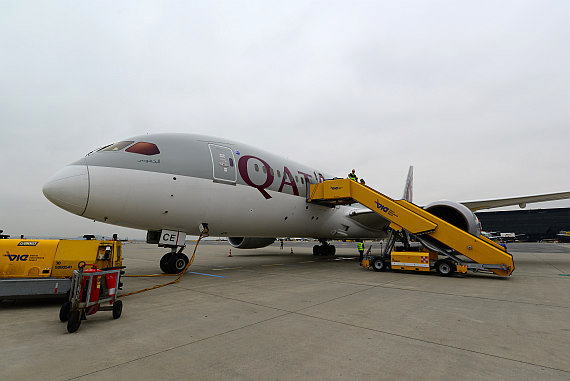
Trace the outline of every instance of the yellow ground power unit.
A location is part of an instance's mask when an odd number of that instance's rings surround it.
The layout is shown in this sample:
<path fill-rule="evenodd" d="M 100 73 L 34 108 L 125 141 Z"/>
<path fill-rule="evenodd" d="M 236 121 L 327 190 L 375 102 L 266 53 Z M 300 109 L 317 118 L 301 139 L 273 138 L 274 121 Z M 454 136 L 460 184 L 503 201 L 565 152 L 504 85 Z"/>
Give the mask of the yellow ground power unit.
<path fill-rule="evenodd" d="M 30 296 L 64 295 L 70 289 L 73 272 L 79 268 L 78 263 L 83 262 L 90 264 L 94 264 L 99 268 L 122 266 L 121 242 L 116 240 L 102 240 L 88 239 L 92 236 L 85 240 L 65 240 L 0 239 L 0 299 Z"/>

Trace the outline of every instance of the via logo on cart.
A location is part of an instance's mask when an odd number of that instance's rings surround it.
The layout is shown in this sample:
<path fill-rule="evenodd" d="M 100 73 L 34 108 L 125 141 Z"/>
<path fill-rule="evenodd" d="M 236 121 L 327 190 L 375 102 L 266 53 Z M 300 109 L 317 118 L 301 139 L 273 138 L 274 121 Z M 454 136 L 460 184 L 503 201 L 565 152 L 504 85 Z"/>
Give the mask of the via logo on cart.
<path fill-rule="evenodd" d="M 17 261 L 27 261 L 29 257 L 29 255 L 12 255 L 8 254 L 4 256 L 6 256 L 9 258 L 10 262 Z"/>

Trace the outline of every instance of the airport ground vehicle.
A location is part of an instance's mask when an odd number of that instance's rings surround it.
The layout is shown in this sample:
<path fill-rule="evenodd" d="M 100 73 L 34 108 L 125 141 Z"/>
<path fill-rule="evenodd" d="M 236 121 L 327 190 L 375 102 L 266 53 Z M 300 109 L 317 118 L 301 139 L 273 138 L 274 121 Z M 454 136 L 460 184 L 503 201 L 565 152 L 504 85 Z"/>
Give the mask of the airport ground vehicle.
<path fill-rule="evenodd" d="M 369 265 L 377 271 L 383 271 L 389 267 L 406 270 L 427 271 L 433 268 L 442 275 L 448 276 L 457 271 L 464 272 L 468 270 L 479 271 L 487 271 L 502 276 L 510 276 L 514 270 L 514 262 L 511 254 L 503 247 L 480 234 L 480 228 L 472 230 L 478 233 L 474 235 L 469 231 L 467 221 L 459 215 L 452 219 L 451 223 L 436 215 L 438 211 L 428 211 L 406 200 L 394 200 L 371 188 L 348 179 L 334 179 L 310 185 L 310 195 L 306 201 L 331 206 L 359 203 L 390 221 L 390 232 L 387 244 L 382 255 L 369 259 Z M 421 251 L 408 251 L 411 238 L 421 243 Z M 397 241 L 401 241 L 407 251 L 401 252 L 393 250 Z"/>
<path fill-rule="evenodd" d="M 99 268 L 122 266 L 121 242 L 115 239 L 111 240 L 95 240 L 93 236 L 86 235 L 84 240 L 66 240 L 0 239 L 0 299 L 7 299 L 23 297 L 30 297 L 63 296 L 70 290 L 72 273 L 77 270 L 80 262 L 94 263 Z"/>
<path fill-rule="evenodd" d="M 74 270 L 70 292 L 69 300 L 64 303 L 61 307 L 59 315 L 60 321 L 67 322 L 67 329 L 69 333 L 77 332 L 83 320 L 99 311 L 112 311 L 113 320 L 119 318 L 122 312 L 122 301 L 116 300 L 120 282 L 120 277 L 124 266 L 119 266 L 108 268 L 98 269 L 96 265 L 80 262 L 78 270 Z M 85 269 L 86 266 L 92 266 L 88 269 Z"/>

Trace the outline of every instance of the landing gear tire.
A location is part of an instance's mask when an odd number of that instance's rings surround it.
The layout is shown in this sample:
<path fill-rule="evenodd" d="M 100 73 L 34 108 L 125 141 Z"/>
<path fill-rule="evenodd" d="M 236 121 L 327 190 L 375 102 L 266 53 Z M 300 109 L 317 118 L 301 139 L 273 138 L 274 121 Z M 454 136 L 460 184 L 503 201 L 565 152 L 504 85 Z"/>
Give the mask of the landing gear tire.
<path fill-rule="evenodd" d="M 173 274 L 177 274 L 184 270 L 188 263 L 189 263 L 189 259 L 185 254 L 181 253 L 174 253 L 170 258 L 168 262 L 168 273 Z"/>
<path fill-rule="evenodd" d="M 122 301 L 120 300 L 116 300 L 113 304 L 113 308 L 112 313 L 113 319 L 117 319 L 121 316 L 122 310 Z"/>
<path fill-rule="evenodd" d="M 71 306 L 71 302 L 67 301 L 61 306 L 59 314 L 59 318 L 61 322 L 67 322 L 69 318 Z"/>
<path fill-rule="evenodd" d="M 165 273 L 169 273 L 168 263 L 173 253 L 172 252 L 168 252 L 170 253 L 167 253 L 161 258 L 160 263 L 160 269 Z"/>
<path fill-rule="evenodd" d="M 386 262 L 383 258 L 379 257 L 374 257 L 371 262 L 371 265 L 374 271 L 381 272 L 385 271 L 387 270 L 387 266 Z"/>
<path fill-rule="evenodd" d="M 328 245 L 315 245 L 313 248 L 313 255 L 316 256 L 334 256 L 336 252 L 336 249 L 334 245 L 330 245 L 326 244 Z"/>
<path fill-rule="evenodd" d="M 452 275 L 455 271 L 455 266 L 452 261 L 445 259 L 444 259 L 436 261 L 434 266 L 436 270 L 437 273 L 441 276 L 448 277 Z"/>
<path fill-rule="evenodd" d="M 69 333 L 73 333 L 77 331 L 79 328 L 81 324 L 81 311 L 74 311 L 69 314 L 69 317 L 67 323 L 67 330 Z"/>

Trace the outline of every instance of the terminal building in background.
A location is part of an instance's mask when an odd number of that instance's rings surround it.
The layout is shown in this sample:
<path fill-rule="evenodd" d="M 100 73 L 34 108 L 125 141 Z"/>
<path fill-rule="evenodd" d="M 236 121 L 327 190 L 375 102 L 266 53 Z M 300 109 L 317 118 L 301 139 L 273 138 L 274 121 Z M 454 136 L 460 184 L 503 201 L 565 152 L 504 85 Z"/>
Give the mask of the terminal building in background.
<path fill-rule="evenodd" d="M 565 231 L 570 231 L 570 208 L 556 208 L 554 209 L 544 209 L 486 212 L 477 212 L 476 215 L 480 219 L 483 231 L 494 232 L 512 232 L 516 234 L 519 241 L 537 241 L 555 239 L 563 240 L 559 233 Z"/>

